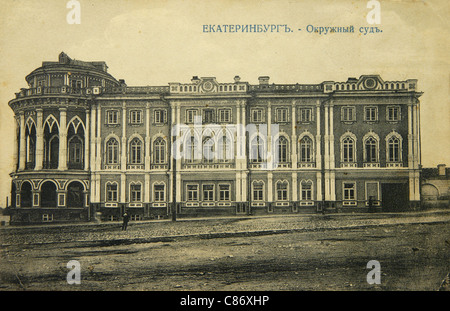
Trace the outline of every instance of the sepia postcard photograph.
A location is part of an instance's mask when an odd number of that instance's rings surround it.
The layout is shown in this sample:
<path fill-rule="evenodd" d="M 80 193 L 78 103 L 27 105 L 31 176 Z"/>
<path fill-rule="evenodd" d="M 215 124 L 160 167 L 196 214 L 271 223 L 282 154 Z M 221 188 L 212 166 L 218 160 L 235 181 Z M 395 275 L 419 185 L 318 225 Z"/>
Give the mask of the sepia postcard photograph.
<path fill-rule="evenodd" d="M 97 0 L 0 0 L 0 291 L 6 296 L 15 292 L 146 292 L 153 301 L 168 301 L 170 310 L 197 309 L 277 309 L 282 294 L 299 296 L 298 292 L 450 292 L 450 22 L 450 3 L 445 0 Z"/>

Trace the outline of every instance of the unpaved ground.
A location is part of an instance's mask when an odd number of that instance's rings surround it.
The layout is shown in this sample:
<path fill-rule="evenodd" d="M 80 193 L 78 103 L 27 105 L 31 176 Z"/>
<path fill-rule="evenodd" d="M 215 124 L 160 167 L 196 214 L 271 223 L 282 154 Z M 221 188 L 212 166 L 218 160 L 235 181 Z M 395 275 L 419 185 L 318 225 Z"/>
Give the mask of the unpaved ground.
<path fill-rule="evenodd" d="M 2 245 L 0 270 L 1 290 L 195 290 L 253 291 L 259 290 L 437 290 L 446 274 L 450 271 L 450 231 L 447 213 L 440 214 L 406 215 L 370 215 L 310 217 L 278 217 L 254 219 L 208 220 L 173 223 L 169 222 L 142 223 L 131 225 L 128 232 L 121 232 L 117 225 L 97 226 L 93 225 L 46 228 L 40 227 L 2 230 L 0 234 Z M 381 285 L 369 285 L 365 279 L 369 270 L 366 266 L 369 260 L 378 260 L 382 266 Z M 81 265 L 81 285 L 68 285 L 66 281 L 67 272 L 66 263 L 71 260 L 78 260 Z M 183 235 L 175 230 L 157 235 L 154 230 L 161 233 L 171 228 L 176 228 L 192 233 Z M 345 228 L 351 224 L 353 228 L 335 229 L 338 224 Z M 145 232 L 151 232 L 151 236 L 146 236 Z M 299 229 L 289 231 L 289 227 Z M 221 235 L 216 232 L 230 233 Z"/>

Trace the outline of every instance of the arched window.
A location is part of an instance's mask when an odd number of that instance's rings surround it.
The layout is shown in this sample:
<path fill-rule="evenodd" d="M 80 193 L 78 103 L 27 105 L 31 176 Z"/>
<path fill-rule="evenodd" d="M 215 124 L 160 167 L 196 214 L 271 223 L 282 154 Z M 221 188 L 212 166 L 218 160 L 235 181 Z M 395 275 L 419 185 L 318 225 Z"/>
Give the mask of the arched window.
<path fill-rule="evenodd" d="M 141 164 L 142 162 L 142 142 L 138 138 L 134 138 L 130 143 L 130 163 L 133 164 Z"/>
<path fill-rule="evenodd" d="M 114 138 L 110 138 L 112 139 L 109 139 L 106 145 L 107 153 L 107 158 L 106 160 L 107 164 L 111 165 L 118 164 L 119 154 L 119 145 L 118 141 Z"/>
<path fill-rule="evenodd" d="M 388 162 L 398 162 L 400 161 L 400 157 L 401 147 L 400 140 L 398 137 L 394 136 L 390 137 L 387 142 Z"/>
<path fill-rule="evenodd" d="M 258 135 L 252 140 L 250 154 L 250 160 L 253 162 L 261 162 L 266 159 L 265 158 L 265 144 L 261 137 Z"/>
<path fill-rule="evenodd" d="M 71 137 L 68 142 L 69 156 L 69 168 L 73 168 L 80 169 L 82 168 L 83 146 L 82 142 L 79 136 L 75 136 Z"/>
<path fill-rule="evenodd" d="M 313 186 L 312 181 L 308 180 L 309 181 L 302 181 L 300 185 L 301 185 L 301 200 L 304 201 L 310 201 L 313 199 L 313 195 L 312 186 Z"/>
<path fill-rule="evenodd" d="M 278 138 L 277 143 L 278 160 L 283 163 L 288 162 L 288 139 L 283 136 L 282 136 Z"/>
<path fill-rule="evenodd" d="M 262 181 L 254 181 L 252 184 L 252 200 L 255 201 L 264 201 L 264 195 L 265 191 L 264 186 L 264 182 Z"/>
<path fill-rule="evenodd" d="M 108 182 L 106 185 L 106 201 L 109 202 L 117 202 L 118 200 L 118 186 L 117 182 Z"/>
<path fill-rule="evenodd" d="M 193 163 L 197 157 L 196 155 L 197 143 L 197 139 L 193 136 L 191 136 L 187 138 L 185 151 L 184 156 L 187 162 L 189 163 Z"/>
<path fill-rule="evenodd" d="M 232 148 L 232 144 L 230 139 L 225 135 L 224 135 L 220 141 L 219 145 L 218 156 L 221 161 L 225 162 L 233 159 Z"/>
<path fill-rule="evenodd" d="M 154 163 L 157 164 L 161 164 L 166 163 L 166 143 L 164 139 L 160 137 L 156 139 L 154 143 Z"/>
<path fill-rule="evenodd" d="M 313 160 L 313 154 L 312 149 L 313 143 L 311 138 L 307 136 L 304 136 L 300 141 L 300 162 L 312 162 Z"/>
<path fill-rule="evenodd" d="M 277 201 L 287 201 L 288 199 L 288 182 L 286 181 L 277 181 L 276 185 Z"/>
<path fill-rule="evenodd" d="M 212 138 L 211 137 L 207 137 L 203 142 L 203 157 L 204 161 L 210 163 L 214 161 L 214 142 Z"/>
<path fill-rule="evenodd" d="M 20 202 L 20 206 L 23 207 L 32 207 L 32 187 L 30 183 L 26 181 L 24 182 L 23 182 L 21 186 L 21 190 L 20 194 L 21 194 Z"/>
<path fill-rule="evenodd" d="M 82 184 L 81 183 L 77 181 L 72 181 L 67 187 L 67 207 L 83 207 L 84 202 L 83 198 L 84 198 L 83 192 L 84 188 Z"/>
<path fill-rule="evenodd" d="M 164 202 L 165 200 L 165 184 L 163 183 L 155 183 L 153 187 L 154 187 L 154 193 L 153 191 L 154 201 L 157 202 Z"/>
<path fill-rule="evenodd" d="M 378 162 L 378 143 L 376 139 L 374 137 L 370 136 L 365 140 L 364 145 L 364 161 L 367 162 Z"/>
<path fill-rule="evenodd" d="M 348 136 L 342 140 L 342 162 L 355 162 L 355 143 L 354 139 Z"/>

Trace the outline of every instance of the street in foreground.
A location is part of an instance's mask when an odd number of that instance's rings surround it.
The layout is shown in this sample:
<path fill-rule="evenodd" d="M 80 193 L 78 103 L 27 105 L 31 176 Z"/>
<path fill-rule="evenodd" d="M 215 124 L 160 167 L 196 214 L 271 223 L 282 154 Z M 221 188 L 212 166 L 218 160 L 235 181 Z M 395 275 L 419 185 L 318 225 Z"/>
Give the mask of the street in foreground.
<path fill-rule="evenodd" d="M 176 222 L 152 222 L 131 224 L 127 232 L 120 231 L 120 224 L 14 228 L 0 231 L 1 253 L 2 262 L 0 266 L 1 290 L 154 290 L 245 291 L 284 290 L 439 290 L 442 281 L 450 270 L 450 213 L 444 212 L 437 214 L 327 215 L 271 217 L 257 218 L 196 220 Z M 81 285 L 69 285 L 65 279 L 69 270 L 66 266 L 70 260 L 77 260 L 81 265 Z M 378 260 L 381 266 L 381 284 L 369 285 L 366 278 L 369 271 L 366 266 L 370 260 Z"/>

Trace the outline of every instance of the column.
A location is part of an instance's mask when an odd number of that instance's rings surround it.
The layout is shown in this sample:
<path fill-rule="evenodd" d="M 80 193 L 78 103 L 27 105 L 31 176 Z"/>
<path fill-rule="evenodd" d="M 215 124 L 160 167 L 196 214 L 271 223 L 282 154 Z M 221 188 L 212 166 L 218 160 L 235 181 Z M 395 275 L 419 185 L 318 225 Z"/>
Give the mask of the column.
<path fill-rule="evenodd" d="M 321 160 L 322 157 L 321 152 L 321 123 L 320 106 L 320 102 L 321 101 L 317 100 L 316 109 L 316 134 L 315 147 L 315 151 L 316 157 L 315 155 L 316 168 L 321 169 L 322 165 Z"/>
<path fill-rule="evenodd" d="M 409 169 L 413 169 L 413 141 L 412 122 L 412 103 L 408 104 L 408 167 Z"/>
<path fill-rule="evenodd" d="M 89 150 L 90 154 L 90 165 L 91 171 L 96 171 L 96 148 L 97 138 L 95 125 L 96 119 L 96 109 L 93 107 L 91 107 L 91 115 L 90 124 L 86 123 L 86 127 L 90 126 L 90 146 Z M 91 194 L 91 200 L 93 199 L 92 192 Z"/>
<path fill-rule="evenodd" d="M 151 123 L 150 114 L 150 102 L 146 103 L 145 126 L 145 172 L 144 179 L 145 177 L 144 186 L 144 202 L 149 203 L 150 201 L 150 194 L 152 191 L 150 184 L 150 172 L 149 174 L 151 167 L 151 148 L 150 125 L 150 121 Z"/>
<path fill-rule="evenodd" d="M 19 170 L 23 170 L 25 169 L 26 161 L 26 146 L 25 127 L 24 113 L 23 111 L 19 113 L 20 127 L 20 134 L 19 151 L 20 149 L 19 158 Z"/>
<path fill-rule="evenodd" d="M 90 140 L 90 110 L 86 108 L 85 114 L 86 118 L 85 119 L 85 126 L 86 130 L 84 134 L 84 170 L 88 171 L 89 170 L 90 160 L 89 155 L 90 157 L 90 152 L 89 150 L 90 144 L 89 145 Z"/>
<path fill-rule="evenodd" d="M 182 190 L 181 169 L 181 159 L 177 158 L 176 161 L 176 202 L 178 203 L 182 201 Z M 176 123 L 178 126 L 181 125 L 181 108 L 180 103 L 176 103 L 176 113 L 175 111 L 176 118 Z M 182 138 L 179 135 L 175 138 L 180 139 Z M 171 131 L 171 128 L 168 130 Z"/>
<path fill-rule="evenodd" d="M 127 147 L 126 126 L 126 119 L 127 121 L 126 114 L 126 103 L 127 102 L 123 101 L 122 110 L 122 137 L 121 142 L 121 170 L 126 172 L 127 168 Z"/>
<path fill-rule="evenodd" d="M 126 203 L 126 176 L 124 172 L 122 172 L 120 176 L 120 195 L 119 202 L 122 203 Z"/>
<path fill-rule="evenodd" d="M 41 170 L 43 167 L 44 150 L 44 146 L 43 119 L 43 110 L 41 109 L 36 109 L 37 116 L 36 133 L 36 145 L 35 170 Z"/>
<path fill-rule="evenodd" d="M 329 109 L 330 134 L 330 139 L 329 143 L 330 145 L 329 154 L 330 152 L 329 159 L 330 163 L 329 167 L 331 171 L 330 172 L 330 198 L 331 202 L 336 200 L 335 189 L 335 162 L 334 141 L 334 116 L 333 114 L 334 110 L 334 106 L 331 100 L 331 103 Z"/>
<path fill-rule="evenodd" d="M 18 166 L 18 148 L 19 144 L 18 137 L 18 132 L 19 128 L 18 123 L 16 117 L 14 117 L 14 128 L 13 147 L 13 157 L 14 171 L 16 171 Z M 10 199 L 13 200 L 13 198 Z"/>
<path fill-rule="evenodd" d="M 293 172 L 292 175 L 292 200 L 293 202 L 297 202 L 298 200 L 298 191 L 299 193 L 297 178 L 298 180 L 298 174 L 297 172 Z"/>
<path fill-rule="evenodd" d="M 292 102 L 291 116 L 292 114 L 291 123 L 292 127 L 291 128 L 291 165 L 292 169 L 297 169 L 298 158 L 297 153 L 297 145 L 296 124 L 296 103 L 294 99 Z"/>
<path fill-rule="evenodd" d="M 241 191 L 242 185 L 241 180 L 241 176 L 239 172 L 243 169 L 242 164 L 242 156 L 243 158 L 242 149 L 242 134 L 241 111 L 241 102 L 237 100 L 236 109 L 236 135 L 235 156 L 235 160 L 234 158 L 236 170 L 235 187 L 235 193 L 236 199 L 235 197 L 236 202 L 242 202 Z"/>
<path fill-rule="evenodd" d="M 97 173 L 95 175 L 95 184 L 96 198 L 96 202 L 100 202 L 101 200 L 101 188 L 100 186 L 101 182 L 101 178 L 99 174 L 101 170 L 102 157 L 101 152 L 101 145 L 102 141 L 101 136 L 101 117 L 102 113 L 101 112 L 101 108 L 100 104 L 98 104 L 97 109 L 97 120 L 96 124 L 97 128 L 96 133 L 96 149 L 95 147 L 96 154 L 95 165 Z"/>
<path fill-rule="evenodd" d="M 324 137 L 325 141 L 325 155 L 324 164 L 325 174 L 324 178 L 325 188 L 325 195 L 324 193 L 325 200 L 329 200 L 330 198 L 329 194 L 330 192 L 329 170 L 330 166 L 329 157 L 329 137 L 328 118 L 329 108 L 330 107 L 326 106 L 324 107 L 325 115 L 324 125 L 325 129 L 325 133 Z"/>
<path fill-rule="evenodd" d="M 247 163 L 246 158 L 247 150 L 246 129 L 245 131 L 246 117 L 246 111 L 245 102 L 243 99 L 240 103 L 241 115 L 241 125 L 240 129 L 242 134 L 241 133 L 242 138 L 241 143 L 242 153 L 243 159 L 241 160 L 241 164 L 239 169 L 241 173 L 241 198 L 242 202 L 244 202 L 248 201 L 247 195 L 248 197 L 248 195 L 247 168 L 245 164 Z"/>
<path fill-rule="evenodd" d="M 59 142 L 59 154 L 58 169 L 61 170 L 67 170 L 67 135 L 66 114 L 66 108 L 61 108 L 59 109 L 60 113 Z"/>

